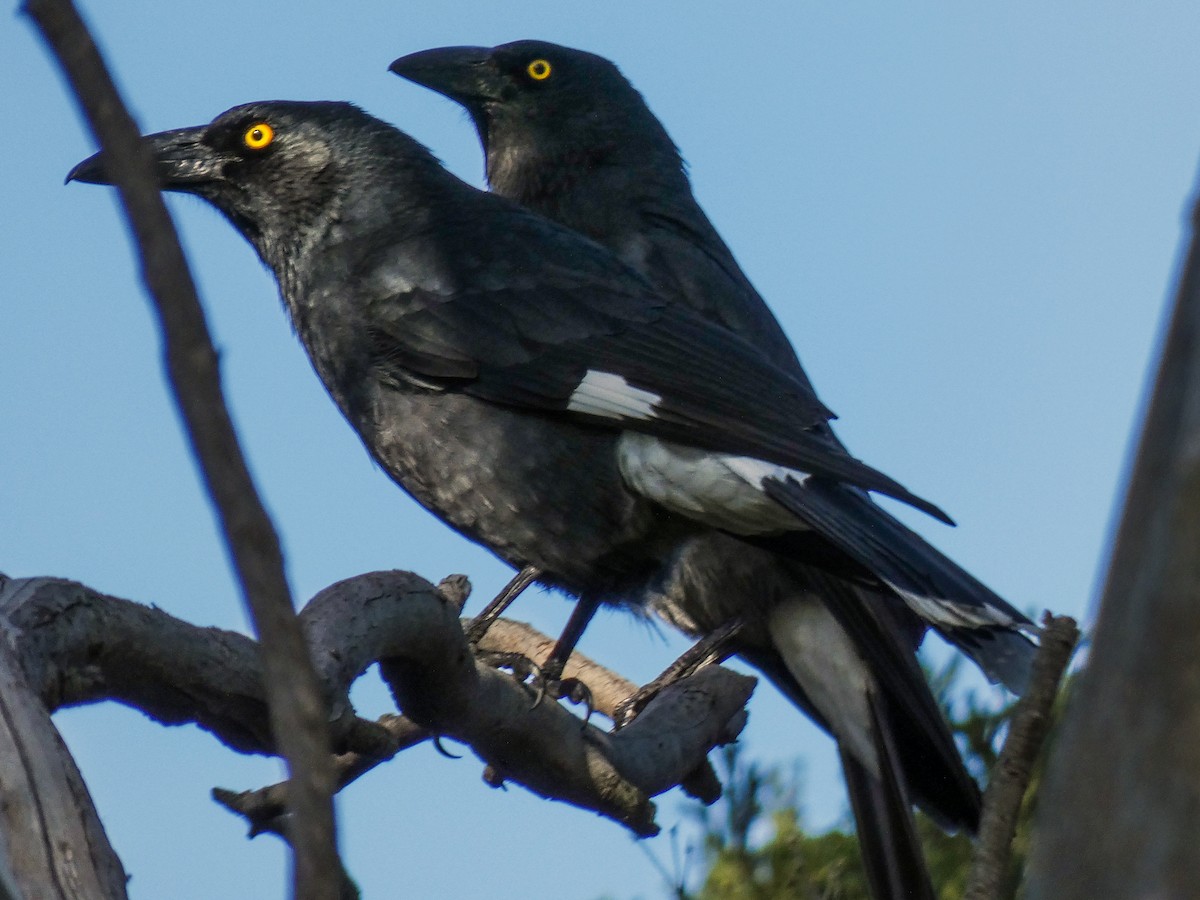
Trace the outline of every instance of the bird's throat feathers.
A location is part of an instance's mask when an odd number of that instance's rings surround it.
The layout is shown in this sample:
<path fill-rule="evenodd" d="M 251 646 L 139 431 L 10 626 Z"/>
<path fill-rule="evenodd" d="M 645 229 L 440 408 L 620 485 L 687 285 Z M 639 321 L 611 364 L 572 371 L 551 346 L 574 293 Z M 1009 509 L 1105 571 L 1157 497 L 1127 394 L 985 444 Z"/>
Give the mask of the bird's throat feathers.
<path fill-rule="evenodd" d="M 609 121 L 582 122 L 571 120 L 575 128 L 561 132 L 538 120 L 499 114 L 483 120 L 479 131 L 485 148 L 487 180 L 492 190 L 552 218 L 571 222 L 571 209 L 557 209 L 565 200 L 574 205 L 585 197 L 607 198 L 611 203 L 596 202 L 594 210 L 636 203 L 641 193 L 657 191 L 661 178 L 686 180 L 683 162 L 671 140 L 656 127 L 652 141 L 634 132 L 614 129 Z"/>
<path fill-rule="evenodd" d="M 531 134 L 528 141 L 495 140 L 487 143 L 487 180 L 493 190 L 522 204 L 543 211 L 559 197 L 571 195 L 590 179 L 601 177 L 604 170 L 618 153 L 618 148 L 611 143 L 573 146 L 560 141 L 541 141 Z"/>

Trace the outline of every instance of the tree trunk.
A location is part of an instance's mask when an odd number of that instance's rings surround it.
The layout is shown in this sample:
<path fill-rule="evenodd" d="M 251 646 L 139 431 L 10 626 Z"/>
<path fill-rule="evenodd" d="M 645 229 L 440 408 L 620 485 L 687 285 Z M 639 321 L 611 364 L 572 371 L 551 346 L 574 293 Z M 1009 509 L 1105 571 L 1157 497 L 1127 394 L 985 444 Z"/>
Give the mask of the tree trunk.
<path fill-rule="evenodd" d="M 85 784 L 39 697 L 30 689 L 10 641 L 0 638 L 0 897 L 16 900 L 114 900 L 127 898 L 125 873 L 104 832 Z"/>
<path fill-rule="evenodd" d="M 1108 897 L 1191 898 L 1200 893 L 1200 856 L 1195 849 L 1200 830 L 1200 246 L 1193 235 L 1136 459 L 1100 611 L 1089 664 L 1081 676 L 1047 774 L 1030 867 L 1028 896 L 1033 900 L 1094 900 Z"/>

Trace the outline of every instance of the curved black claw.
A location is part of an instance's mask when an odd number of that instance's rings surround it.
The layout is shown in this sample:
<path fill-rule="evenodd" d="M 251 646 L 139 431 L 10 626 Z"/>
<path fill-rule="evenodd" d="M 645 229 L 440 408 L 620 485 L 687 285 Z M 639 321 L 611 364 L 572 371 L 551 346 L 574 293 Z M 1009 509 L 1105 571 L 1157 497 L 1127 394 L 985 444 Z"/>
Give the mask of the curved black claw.
<path fill-rule="evenodd" d="M 532 711 L 538 708 L 545 698 L 547 693 L 544 680 L 537 676 L 532 682 L 532 687 L 535 693 L 534 698 L 529 708 Z"/>
<path fill-rule="evenodd" d="M 432 743 L 439 754 L 447 758 L 457 760 L 463 758 L 462 755 L 454 754 L 447 750 L 441 742 L 441 735 L 435 735 L 432 739 Z"/>
<path fill-rule="evenodd" d="M 541 667 L 523 654 L 515 652 L 496 652 L 479 650 L 476 654 L 476 658 L 493 668 L 509 670 L 515 679 L 523 683 L 527 682 L 531 677 L 540 678 L 542 674 Z"/>
<path fill-rule="evenodd" d="M 555 689 L 556 696 L 576 705 L 583 705 L 585 709 L 582 725 L 587 725 L 594 710 L 593 697 L 592 693 L 585 683 L 576 678 L 566 678 L 557 682 Z"/>
<path fill-rule="evenodd" d="M 531 688 L 535 693 L 530 709 L 536 708 L 541 702 L 545 694 L 545 681 L 541 667 L 523 654 L 514 652 L 495 652 L 478 650 L 475 656 L 486 664 L 498 669 L 508 669 L 517 681 Z"/>

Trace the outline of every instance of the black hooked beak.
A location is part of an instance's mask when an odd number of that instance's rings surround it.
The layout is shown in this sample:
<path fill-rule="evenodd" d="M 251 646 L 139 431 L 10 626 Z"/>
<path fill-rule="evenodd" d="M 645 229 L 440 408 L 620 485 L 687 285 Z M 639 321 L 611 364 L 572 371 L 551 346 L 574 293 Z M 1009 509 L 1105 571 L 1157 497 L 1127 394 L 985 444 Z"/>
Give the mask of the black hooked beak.
<path fill-rule="evenodd" d="M 414 53 L 396 59 L 389 67 L 390 71 L 408 80 L 437 92 L 470 108 L 484 101 L 501 99 L 498 73 L 492 63 L 492 50 L 481 47 L 444 47 Z"/>
<path fill-rule="evenodd" d="M 227 159 L 202 142 L 206 127 L 195 127 L 162 132 L 142 138 L 149 146 L 162 189 L 187 191 L 197 184 L 221 180 Z M 76 165 L 67 175 L 66 182 L 75 181 L 96 184 L 113 184 L 106 167 L 102 153 L 97 153 Z"/>

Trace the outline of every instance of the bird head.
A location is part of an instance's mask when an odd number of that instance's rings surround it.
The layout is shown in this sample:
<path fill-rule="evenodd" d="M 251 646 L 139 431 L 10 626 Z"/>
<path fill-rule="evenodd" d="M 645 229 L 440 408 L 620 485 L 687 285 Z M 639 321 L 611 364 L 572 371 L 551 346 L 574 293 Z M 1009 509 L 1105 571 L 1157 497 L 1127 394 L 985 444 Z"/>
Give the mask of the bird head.
<path fill-rule="evenodd" d="M 524 160 L 583 165 L 593 164 L 598 156 L 613 153 L 647 154 L 659 151 L 677 159 L 676 149 L 639 94 L 613 63 L 597 55 L 541 41 L 526 40 L 493 47 L 446 47 L 414 53 L 395 60 L 388 68 L 395 74 L 433 90 L 461 104 L 471 116 L 489 159 L 489 179 L 503 159 L 519 153 Z"/>
<path fill-rule="evenodd" d="M 328 227 L 334 207 L 373 169 L 395 174 L 411 161 L 434 169 L 439 165 L 420 144 L 351 104 L 339 102 L 266 101 L 237 106 L 222 113 L 206 125 L 167 131 L 145 137 L 162 189 L 199 195 L 220 210 L 254 245 L 264 260 L 275 269 L 284 248 L 302 240 L 311 229 Z M 74 166 L 66 180 L 102 184 L 112 184 L 102 152 Z"/>

